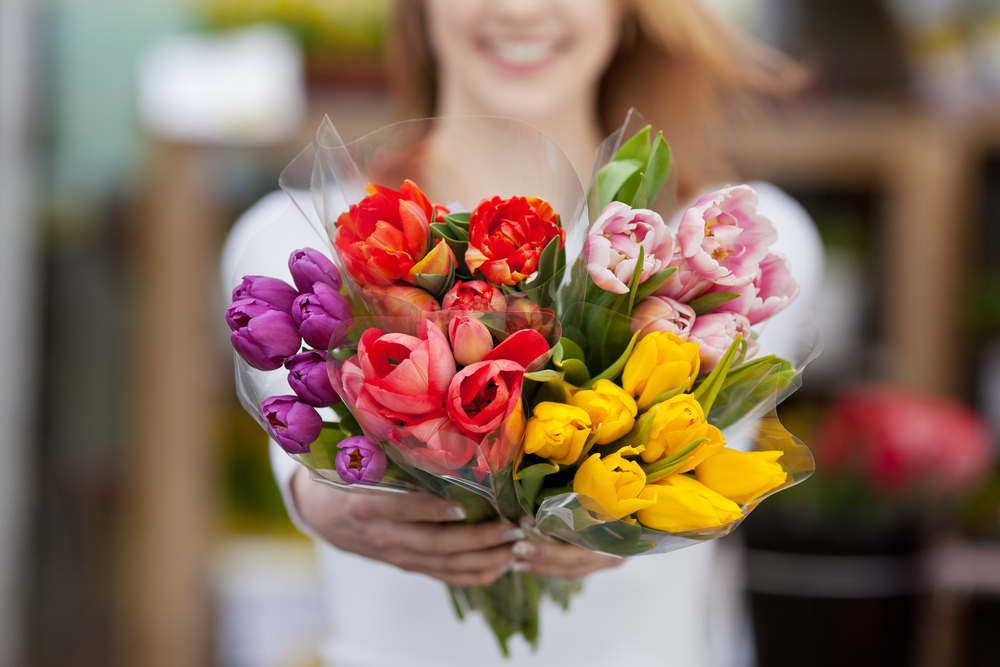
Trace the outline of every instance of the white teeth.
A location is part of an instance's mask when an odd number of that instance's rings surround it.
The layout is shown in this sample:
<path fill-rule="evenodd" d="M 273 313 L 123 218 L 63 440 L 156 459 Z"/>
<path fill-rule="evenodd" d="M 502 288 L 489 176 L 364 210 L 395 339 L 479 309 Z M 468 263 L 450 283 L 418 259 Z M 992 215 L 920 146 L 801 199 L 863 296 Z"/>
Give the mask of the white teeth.
<path fill-rule="evenodd" d="M 502 59 L 514 64 L 521 65 L 534 64 L 545 60 L 551 56 L 555 49 L 555 41 L 499 41 L 495 40 L 490 43 L 494 53 Z"/>

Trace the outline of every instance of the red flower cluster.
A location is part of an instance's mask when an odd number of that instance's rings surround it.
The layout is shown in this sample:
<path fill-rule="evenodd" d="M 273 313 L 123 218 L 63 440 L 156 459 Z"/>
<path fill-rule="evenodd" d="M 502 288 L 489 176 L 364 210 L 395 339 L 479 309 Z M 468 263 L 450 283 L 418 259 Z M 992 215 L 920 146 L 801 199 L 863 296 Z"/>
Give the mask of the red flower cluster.
<path fill-rule="evenodd" d="M 553 238 L 560 237 L 560 249 L 565 241 L 565 232 L 559 225 L 556 213 L 546 201 L 533 197 L 514 197 L 504 200 L 497 196 L 482 201 L 471 215 L 469 229 L 469 245 L 466 251 L 465 261 L 471 271 L 478 271 L 491 283 L 512 286 L 527 278 L 536 271 L 541 253 Z"/>

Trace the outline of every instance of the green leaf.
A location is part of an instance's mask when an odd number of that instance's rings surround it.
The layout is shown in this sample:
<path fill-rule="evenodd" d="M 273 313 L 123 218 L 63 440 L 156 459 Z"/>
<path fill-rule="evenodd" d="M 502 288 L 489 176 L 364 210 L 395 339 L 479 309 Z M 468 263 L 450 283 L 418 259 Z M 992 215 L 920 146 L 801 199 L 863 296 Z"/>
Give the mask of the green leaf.
<path fill-rule="evenodd" d="M 639 303 L 646 298 L 656 292 L 677 269 L 677 267 L 670 267 L 661 270 L 653 274 L 637 288 L 634 302 Z"/>
<path fill-rule="evenodd" d="M 524 291 L 530 290 L 543 285 L 551 279 L 556 269 L 557 258 L 560 248 L 561 238 L 557 236 L 552 238 L 548 244 L 540 254 L 535 277 L 524 286 Z"/>
<path fill-rule="evenodd" d="M 523 374 L 524 378 L 538 382 L 546 382 L 554 380 L 562 380 L 564 373 L 551 369 L 547 369 Z"/>
<path fill-rule="evenodd" d="M 447 226 L 452 237 L 461 241 L 467 242 L 469 239 L 468 230 L 457 224 L 449 222 L 446 222 Z"/>
<path fill-rule="evenodd" d="M 644 164 L 648 161 L 651 152 L 650 143 L 651 126 L 647 125 L 622 145 L 614 156 L 613 161 L 634 160 L 638 161 Z"/>
<path fill-rule="evenodd" d="M 644 412 L 649 410 L 659 404 L 684 392 L 685 387 L 683 386 L 670 391 L 665 392 L 653 398 L 647 406 L 643 410 Z"/>
<path fill-rule="evenodd" d="M 702 382 L 692 395 L 702 405 L 704 412 L 707 417 L 718 393 L 726 379 L 730 367 L 740 348 L 742 341 L 742 334 L 737 334 L 735 339 L 706 380 Z"/>
<path fill-rule="evenodd" d="M 565 359 L 562 364 L 562 367 L 565 372 L 564 380 L 570 384 L 576 386 L 580 386 L 586 383 L 590 378 L 590 374 L 589 370 L 584 362 L 578 359 Z"/>
<path fill-rule="evenodd" d="M 624 368 L 627 361 L 631 354 L 639 335 L 637 331 L 632 337 L 626 348 L 620 357 L 610 366 L 604 371 L 597 376 L 593 377 L 583 385 L 583 388 L 588 389 L 592 388 L 597 381 L 602 379 L 613 380 L 619 376 Z"/>
<path fill-rule="evenodd" d="M 551 380 L 541 384 L 533 399 L 534 406 L 543 402 L 566 403 L 568 400 L 568 393 L 562 380 Z"/>
<path fill-rule="evenodd" d="M 654 407 L 637 419 L 634 424 L 632 429 L 627 434 L 610 444 L 610 448 L 614 451 L 617 451 L 624 447 L 636 447 L 640 445 L 644 445 L 649 441 L 649 436 L 653 421 L 659 408 Z"/>
<path fill-rule="evenodd" d="M 413 286 L 423 289 L 432 294 L 439 302 L 454 284 L 456 275 L 455 268 L 453 265 L 448 275 L 428 274 L 419 273 L 414 277 Z"/>
<path fill-rule="evenodd" d="M 603 166 L 597 174 L 597 184 L 599 199 L 599 205 L 602 211 L 612 200 L 628 179 L 632 177 L 643 168 L 644 163 L 637 160 L 628 159 L 612 161 Z"/>
<path fill-rule="evenodd" d="M 649 198 L 649 187 L 648 182 L 644 173 L 640 172 L 638 186 L 635 194 L 631 201 L 630 208 L 637 209 L 644 209 L 648 208 Z"/>
<path fill-rule="evenodd" d="M 430 224 L 430 228 L 433 235 L 446 241 L 451 241 L 458 242 L 463 240 L 454 235 L 452 228 L 446 223 L 439 223 L 435 222 Z"/>
<path fill-rule="evenodd" d="M 648 182 L 648 196 L 649 202 L 653 202 L 668 180 L 672 162 L 672 154 L 669 144 L 664 140 L 662 132 L 659 132 L 653 142 L 653 146 L 645 170 L 645 176 Z"/>
<path fill-rule="evenodd" d="M 640 464 L 640 466 L 646 473 L 646 483 L 650 484 L 660 480 L 674 473 L 686 463 L 689 456 L 703 443 L 709 440 L 709 438 L 700 438 L 693 441 L 670 457 L 651 464 Z"/>
<path fill-rule="evenodd" d="M 695 311 L 696 316 L 701 316 L 710 313 L 720 306 L 734 299 L 739 298 L 740 294 L 728 292 L 714 292 L 690 301 L 687 305 Z"/>
<path fill-rule="evenodd" d="M 452 225 L 462 228 L 466 231 L 468 230 L 471 212 L 456 212 L 443 217 L 444 220 Z"/>
<path fill-rule="evenodd" d="M 584 351 L 577 343 L 570 339 L 564 337 L 559 340 L 562 347 L 564 359 L 576 359 L 582 361 L 584 361 L 586 357 Z"/>
<path fill-rule="evenodd" d="M 347 361 L 357 354 L 356 346 L 342 346 L 336 348 L 331 351 L 332 356 L 339 361 Z"/>
<path fill-rule="evenodd" d="M 534 464 L 521 469 L 517 473 L 518 478 L 522 480 L 542 477 L 559 472 L 560 468 L 560 464 L 550 461 Z"/>
<path fill-rule="evenodd" d="M 628 286 L 629 290 L 628 295 L 628 304 L 627 309 L 624 313 L 627 317 L 631 317 L 635 303 L 636 294 L 644 265 L 645 253 L 645 248 L 640 245 L 637 261 L 632 277 Z"/>

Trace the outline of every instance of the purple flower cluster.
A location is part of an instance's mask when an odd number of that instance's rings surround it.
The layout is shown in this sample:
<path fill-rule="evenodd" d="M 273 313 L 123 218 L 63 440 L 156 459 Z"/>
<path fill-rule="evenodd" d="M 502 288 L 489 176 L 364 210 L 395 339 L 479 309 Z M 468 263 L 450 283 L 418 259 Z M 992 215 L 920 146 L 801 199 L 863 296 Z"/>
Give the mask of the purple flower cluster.
<path fill-rule="evenodd" d="M 283 366 L 289 371 L 288 381 L 295 395 L 270 397 L 261 404 L 261 410 L 279 444 L 290 454 L 308 453 L 310 444 L 318 438 L 322 429 L 322 420 L 315 408 L 334 405 L 340 400 L 327 375 L 327 348 L 337 327 L 352 316 L 347 300 L 339 293 L 341 280 L 338 270 L 326 256 L 311 247 L 292 252 L 288 264 L 295 288 L 280 279 L 262 276 L 246 276 L 234 290 L 225 317 L 232 331 L 231 342 L 238 355 L 251 367 L 264 371 L 275 370 Z M 311 348 L 300 352 L 303 341 Z"/>

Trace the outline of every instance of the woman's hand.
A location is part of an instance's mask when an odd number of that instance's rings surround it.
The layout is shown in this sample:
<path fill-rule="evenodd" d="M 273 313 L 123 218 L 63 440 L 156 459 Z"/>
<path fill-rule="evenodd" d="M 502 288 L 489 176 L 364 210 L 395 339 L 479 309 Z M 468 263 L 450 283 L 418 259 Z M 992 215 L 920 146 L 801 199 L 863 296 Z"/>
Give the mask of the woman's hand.
<path fill-rule="evenodd" d="M 623 563 L 624 559 L 599 554 L 569 543 L 534 540 L 523 540 L 515 543 L 511 551 L 518 559 L 515 569 L 538 575 L 565 578 L 569 579 L 582 577 L 598 570 L 615 567 Z"/>
<path fill-rule="evenodd" d="M 403 494 L 348 492 L 312 480 L 307 468 L 300 468 L 292 478 L 291 491 L 300 516 L 317 534 L 339 549 L 391 564 L 406 570 L 424 573 L 453 586 L 487 586 L 512 569 L 514 559 L 511 543 L 525 538 L 524 532 L 511 524 L 492 522 L 475 525 L 455 524 L 466 516 L 462 507 L 428 493 Z"/>
<path fill-rule="evenodd" d="M 292 478 L 291 489 L 300 516 L 318 535 L 339 549 L 391 564 L 405 570 L 424 573 L 453 586 L 487 586 L 511 570 L 564 578 L 577 578 L 598 570 L 619 565 L 623 560 L 594 553 L 575 545 L 525 539 L 525 533 L 514 525 L 504 522 L 491 522 L 474 525 L 456 524 L 464 518 L 464 508 L 429 493 L 403 494 L 348 492 L 312 480 L 307 468 L 300 468 Z"/>

